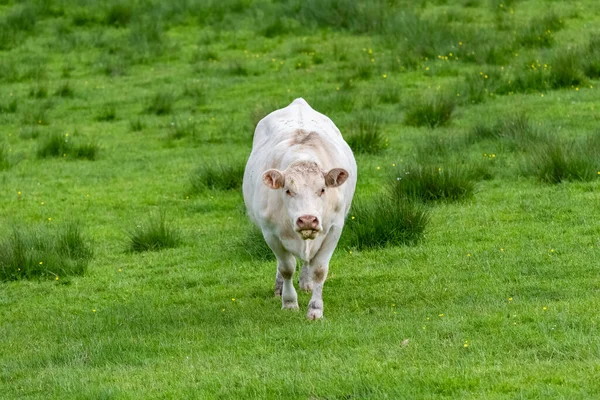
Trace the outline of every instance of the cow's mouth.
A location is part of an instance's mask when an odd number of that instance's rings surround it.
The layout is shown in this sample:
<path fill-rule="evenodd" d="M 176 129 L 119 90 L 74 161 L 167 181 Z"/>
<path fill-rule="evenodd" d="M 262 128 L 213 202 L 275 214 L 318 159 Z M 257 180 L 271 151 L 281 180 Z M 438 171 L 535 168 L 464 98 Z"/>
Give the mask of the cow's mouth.
<path fill-rule="evenodd" d="M 298 232 L 302 237 L 303 240 L 314 240 L 317 236 L 319 234 L 319 230 L 309 229 L 302 229 L 304 230 L 299 230 Z"/>

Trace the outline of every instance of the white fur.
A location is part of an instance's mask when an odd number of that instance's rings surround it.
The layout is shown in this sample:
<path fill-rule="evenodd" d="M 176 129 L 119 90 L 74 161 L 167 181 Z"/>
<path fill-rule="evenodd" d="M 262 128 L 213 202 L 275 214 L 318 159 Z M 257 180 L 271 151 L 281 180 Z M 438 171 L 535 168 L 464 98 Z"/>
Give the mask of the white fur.
<path fill-rule="evenodd" d="M 313 297 L 309 306 L 308 319 L 314 319 L 322 317 L 322 285 L 327 275 L 329 261 L 339 239 L 354 194 L 357 177 L 357 167 L 352 151 L 343 139 L 339 130 L 329 118 L 311 108 L 305 100 L 298 98 L 285 108 L 273 112 L 261 120 L 255 130 L 252 151 L 245 169 L 243 188 L 244 199 L 250 219 L 262 230 L 265 239 L 277 257 L 279 274 L 283 277 L 282 300 L 284 308 L 290 308 L 296 297 L 294 289 L 290 283 L 295 267 L 295 257 L 300 258 L 309 272 L 307 276 L 314 282 L 304 282 L 304 286 L 313 288 Z M 294 169 L 293 174 L 287 168 L 299 161 L 316 163 L 324 174 L 335 168 L 341 168 L 348 172 L 348 179 L 339 186 L 325 186 L 322 175 L 307 175 Z M 302 235 L 296 231 L 295 222 L 300 215 L 313 215 L 319 218 L 320 230 L 314 240 L 303 240 Z M 273 169 L 283 173 L 288 172 L 285 183 L 287 188 L 272 189 L 263 180 L 263 173 Z M 286 196 L 285 189 L 293 188 L 293 196 Z M 310 144 L 298 139 L 308 136 Z M 320 197 L 321 185 L 326 192 Z"/>

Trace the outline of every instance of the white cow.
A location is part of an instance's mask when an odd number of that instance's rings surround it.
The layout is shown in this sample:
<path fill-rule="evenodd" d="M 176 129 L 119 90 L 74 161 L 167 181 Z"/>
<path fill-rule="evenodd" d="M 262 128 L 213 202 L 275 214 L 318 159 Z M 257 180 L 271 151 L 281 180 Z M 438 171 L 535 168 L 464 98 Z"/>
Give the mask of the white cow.
<path fill-rule="evenodd" d="M 296 267 L 296 256 L 303 261 L 300 277 L 300 289 L 313 291 L 308 307 L 307 319 L 320 319 L 323 314 L 322 287 L 328 273 L 329 262 L 336 247 L 354 194 L 357 176 L 357 166 L 352 152 L 338 129 L 329 118 L 313 109 L 304 99 L 298 98 L 285 108 L 273 112 L 260 121 L 255 130 L 252 150 L 244 172 L 243 191 L 244 199 L 250 218 L 262 231 L 265 240 L 277 257 L 277 269 L 275 294 L 282 296 L 282 308 L 298 309 L 297 296 L 292 280 Z"/>

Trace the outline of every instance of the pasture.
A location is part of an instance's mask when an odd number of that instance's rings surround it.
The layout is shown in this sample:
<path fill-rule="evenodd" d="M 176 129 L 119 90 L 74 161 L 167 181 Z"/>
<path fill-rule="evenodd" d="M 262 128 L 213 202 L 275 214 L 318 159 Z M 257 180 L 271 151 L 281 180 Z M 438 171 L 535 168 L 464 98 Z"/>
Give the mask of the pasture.
<path fill-rule="evenodd" d="M 0 0 L 0 395 L 1 399 L 196 399 L 599 398 L 600 343 L 598 339 L 600 290 L 600 10 L 596 0 L 394 0 L 386 1 L 314 0 L 128 1 Z M 300 96 L 334 121 L 355 152 L 359 173 L 356 197 L 324 285 L 325 318 L 307 322 L 304 311 L 311 294 L 299 292 L 300 313 L 281 309 L 281 300 L 273 296 L 276 262 L 246 217 L 239 185 L 256 123 L 270 111 L 285 106 Z"/>

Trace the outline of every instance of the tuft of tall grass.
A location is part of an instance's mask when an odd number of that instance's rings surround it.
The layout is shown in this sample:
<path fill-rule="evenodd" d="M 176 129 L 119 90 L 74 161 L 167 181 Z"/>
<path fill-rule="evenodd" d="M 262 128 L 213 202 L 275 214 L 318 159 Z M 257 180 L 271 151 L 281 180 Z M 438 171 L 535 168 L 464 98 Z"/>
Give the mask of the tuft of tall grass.
<path fill-rule="evenodd" d="M 39 145 L 36 153 L 38 158 L 63 157 L 72 150 L 72 144 L 67 136 L 58 133 L 47 135 Z"/>
<path fill-rule="evenodd" d="M 190 181 L 192 193 L 199 193 L 208 189 L 225 190 L 236 190 L 240 188 L 242 184 L 245 165 L 234 161 L 218 161 L 209 163 L 205 162 L 190 175 Z"/>
<path fill-rule="evenodd" d="M 73 146 L 72 150 L 71 150 L 70 154 L 73 158 L 80 159 L 86 159 L 92 161 L 97 160 L 100 149 L 100 146 L 96 143 L 90 142 L 88 143 L 80 144 Z"/>
<path fill-rule="evenodd" d="M 474 190 L 475 180 L 473 172 L 468 166 L 457 164 L 452 166 L 422 165 L 410 167 L 394 178 L 392 186 L 392 191 L 397 198 L 427 202 L 443 200 L 444 201 L 458 201 L 467 199 L 473 196 Z"/>
<path fill-rule="evenodd" d="M 230 75 L 237 76 L 248 76 L 249 74 L 248 68 L 241 62 L 239 61 L 234 61 L 229 64 L 228 68 L 228 72 Z"/>
<path fill-rule="evenodd" d="M 38 82 L 31 88 L 29 92 L 29 96 L 38 99 L 42 99 L 48 97 L 48 90 L 46 86 L 45 85 Z"/>
<path fill-rule="evenodd" d="M 600 78 L 600 35 L 596 35 L 591 38 L 587 47 L 587 51 L 583 54 L 582 59 L 584 66 L 584 71 L 586 75 L 590 78 L 595 79 Z"/>
<path fill-rule="evenodd" d="M 526 47 L 551 47 L 554 42 L 554 33 L 563 28 L 564 22 L 556 15 L 551 13 L 542 18 L 535 18 L 523 29 L 518 33 L 517 40 L 520 45 Z"/>
<path fill-rule="evenodd" d="M 456 100 L 450 96 L 441 94 L 427 100 L 417 101 L 408 106 L 405 116 L 405 124 L 412 126 L 427 126 L 431 128 L 447 125 L 450 121 L 456 105 Z"/>
<path fill-rule="evenodd" d="M 60 133 L 54 133 L 45 137 L 39 145 L 36 154 L 39 159 L 55 157 L 67 157 L 77 159 L 86 159 L 92 161 L 97 159 L 100 148 L 98 144 L 92 142 L 81 144 L 74 144 L 69 137 Z"/>
<path fill-rule="evenodd" d="M 5 144 L 1 143 L 0 144 L 0 171 L 9 169 L 11 167 L 11 163 L 8 154 L 7 146 Z"/>
<path fill-rule="evenodd" d="M 529 152 L 524 161 L 522 168 L 522 172 L 526 175 L 535 176 L 541 181 L 553 184 L 560 183 L 564 181 L 589 181 L 598 177 L 598 171 L 600 171 L 600 159 L 597 158 L 600 153 L 600 140 L 590 140 L 582 143 L 568 142 L 554 137 L 549 137 L 547 141 L 536 146 L 534 150 Z"/>
<path fill-rule="evenodd" d="M 139 225 L 128 233 L 127 249 L 131 252 L 158 251 L 164 249 L 177 247 L 182 244 L 181 235 L 179 231 L 171 227 L 166 218 L 165 213 L 161 212 L 149 216 L 147 220 Z"/>
<path fill-rule="evenodd" d="M 385 148 L 386 144 L 381 133 L 381 120 L 375 113 L 369 112 L 359 117 L 357 121 L 354 122 L 351 128 L 351 133 L 346 137 L 346 141 L 353 151 L 354 152 L 360 154 L 378 154 Z"/>
<path fill-rule="evenodd" d="M 146 111 L 157 115 L 163 115 L 172 113 L 176 99 L 174 95 L 170 92 L 160 92 L 151 97 L 146 108 Z"/>
<path fill-rule="evenodd" d="M 0 114 L 16 113 L 18 105 L 18 101 L 16 97 L 14 97 L 6 104 L 0 104 Z"/>
<path fill-rule="evenodd" d="M 130 120 L 130 127 L 131 131 L 138 132 L 142 131 L 144 127 L 144 125 L 143 121 L 139 118 L 135 119 L 137 120 Z"/>
<path fill-rule="evenodd" d="M 360 249 L 378 248 L 382 247 L 414 244 L 422 238 L 430 219 L 430 211 L 422 204 L 406 199 L 399 198 L 392 194 L 387 193 L 376 198 L 366 199 L 355 199 L 345 225 L 342 240 L 343 245 Z"/>
<path fill-rule="evenodd" d="M 60 85 L 55 92 L 55 96 L 63 97 L 65 98 L 69 98 L 73 97 L 74 93 L 74 92 L 69 82 L 70 81 L 65 81 L 60 84 Z"/>
<path fill-rule="evenodd" d="M 450 154 L 458 154 L 466 150 L 466 141 L 461 137 L 451 136 L 447 134 L 441 135 L 435 135 L 431 134 L 426 136 L 417 143 L 416 148 L 417 159 L 421 161 L 430 160 L 439 160 Z"/>
<path fill-rule="evenodd" d="M 536 142 L 543 138 L 542 134 L 529 120 L 524 114 L 517 114 L 501 119 L 499 119 L 492 125 L 480 122 L 474 126 L 468 136 L 469 141 L 473 143 L 482 140 L 501 140 L 511 147 L 523 149 L 528 148 L 531 144 Z"/>
<path fill-rule="evenodd" d="M 25 228 L 21 227 L 14 227 L 11 234 L 0 241 L 0 280 L 5 281 L 22 279 L 49 278 L 56 280 L 75 275 L 81 275 L 85 273 L 87 266 L 93 255 L 91 247 L 84 236 L 81 225 L 77 222 L 68 222 L 51 228 L 46 226 Z"/>
<path fill-rule="evenodd" d="M 379 101 L 386 104 L 398 104 L 401 99 L 401 92 L 398 86 L 390 85 L 386 85 L 379 89 L 377 93 Z"/>
<path fill-rule="evenodd" d="M 581 60 L 581 56 L 579 53 L 572 50 L 568 50 L 564 51 L 559 51 L 551 62 L 550 79 L 550 86 L 555 89 L 581 85 L 583 83 L 585 83 L 586 79 Z"/>
<path fill-rule="evenodd" d="M 117 27 L 126 27 L 130 22 L 134 14 L 133 6 L 131 4 L 123 3 L 115 3 L 110 6 L 107 11 L 104 20 L 105 24 Z"/>
<path fill-rule="evenodd" d="M 96 118 L 97 121 L 102 121 L 106 122 L 115 121 L 117 118 L 115 105 L 111 103 L 102 106 Z"/>

